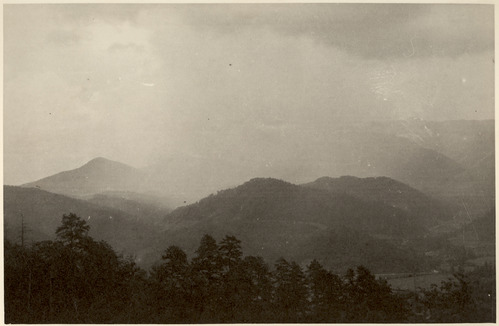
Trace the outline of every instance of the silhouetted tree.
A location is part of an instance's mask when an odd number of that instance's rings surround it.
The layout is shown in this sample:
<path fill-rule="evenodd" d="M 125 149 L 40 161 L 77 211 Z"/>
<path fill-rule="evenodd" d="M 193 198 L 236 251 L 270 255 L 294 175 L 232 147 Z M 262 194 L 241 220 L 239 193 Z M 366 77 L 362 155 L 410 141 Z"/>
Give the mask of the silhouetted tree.
<path fill-rule="evenodd" d="M 221 266 L 221 280 L 219 288 L 220 289 L 218 307 L 218 314 L 221 322 L 228 322 L 237 320 L 239 311 L 243 310 L 244 292 L 244 272 L 242 268 L 242 256 L 241 241 L 234 236 L 227 235 L 219 242 L 218 255 Z"/>
<path fill-rule="evenodd" d="M 226 235 L 220 243 L 219 248 L 219 255 L 223 269 L 223 273 L 228 273 L 231 269 L 239 265 L 241 261 L 242 257 L 241 241 L 234 236 L 230 236 Z"/>
<path fill-rule="evenodd" d="M 198 322 L 217 322 L 216 316 L 218 308 L 218 303 L 220 300 L 221 293 L 220 285 L 222 281 L 222 267 L 217 244 L 215 239 L 209 235 L 204 235 L 201 240 L 195 256 L 192 261 L 191 277 L 193 284 L 193 304 L 198 316 Z"/>
<path fill-rule="evenodd" d="M 67 215 L 63 215 L 62 220 L 62 225 L 56 229 L 56 234 L 58 239 L 71 248 L 80 244 L 83 240 L 88 238 L 88 234 L 90 227 L 87 223 L 74 213 L 71 213 Z"/>
<path fill-rule="evenodd" d="M 272 272 L 261 257 L 248 256 L 243 258 L 241 243 L 235 236 L 227 236 L 218 244 L 209 234 L 203 237 L 195 256 L 190 264 L 185 252 L 178 246 L 168 246 L 159 263 L 153 267 L 149 276 L 135 264 L 134 259 L 119 257 L 106 242 L 93 240 L 88 234 L 89 226 L 75 214 L 63 215 L 61 226 L 57 228 L 57 241 L 43 241 L 25 247 L 4 241 L 5 319 L 8 323 L 230 323 L 273 322 L 360 322 L 383 323 L 400 322 L 495 322 L 495 268 L 487 265 L 468 274 L 455 274 L 454 279 L 415 294 L 396 295 L 385 280 L 379 280 L 364 266 L 348 270 L 343 278 L 328 271 L 315 259 L 308 265 L 305 274 L 297 263 L 279 258 Z M 410 304 L 414 310 L 411 315 L 408 309 Z M 417 307 L 422 307 L 422 314 L 418 313 Z"/>
<path fill-rule="evenodd" d="M 153 267 L 151 274 L 154 286 L 157 287 L 155 297 L 158 311 L 162 316 L 159 322 L 178 322 L 186 318 L 189 304 L 190 286 L 189 264 L 185 252 L 177 246 L 170 246 L 162 256 L 162 264 Z"/>
<path fill-rule="evenodd" d="M 340 277 L 324 269 L 322 265 L 317 260 L 313 260 L 309 265 L 307 269 L 307 278 L 310 290 L 310 298 L 311 320 L 313 322 L 335 322 L 339 320 L 342 307 L 342 301 L 341 303 L 343 289 L 342 282 Z"/>
<path fill-rule="evenodd" d="M 279 322 L 300 322 L 305 316 L 307 304 L 307 291 L 304 274 L 300 267 L 294 262 L 289 263 L 283 258 L 279 258 L 275 264 L 274 279 L 274 303 L 279 314 L 277 318 Z"/>
<path fill-rule="evenodd" d="M 438 286 L 434 284 L 430 290 L 421 289 L 422 301 L 426 308 L 425 318 L 427 322 L 452 322 L 456 323 L 469 322 L 495 322 L 495 269 L 488 266 L 483 266 L 468 274 L 458 273 L 454 274 L 454 279 L 445 280 Z"/>
<path fill-rule="evenodd" d="M 358 266 L 354 274 L 353 270 L 349 270 L 346 275 L 346 296 L 347 308 L 346 321 L 357 322 L 371 322 L 375 323 L 382 322 L 392 322 L 405 320 L 407 309 L 404 304 L 394 295 L 386 281 L 382 280 L 376 280 L 375 276 L 364 266 Z"/>

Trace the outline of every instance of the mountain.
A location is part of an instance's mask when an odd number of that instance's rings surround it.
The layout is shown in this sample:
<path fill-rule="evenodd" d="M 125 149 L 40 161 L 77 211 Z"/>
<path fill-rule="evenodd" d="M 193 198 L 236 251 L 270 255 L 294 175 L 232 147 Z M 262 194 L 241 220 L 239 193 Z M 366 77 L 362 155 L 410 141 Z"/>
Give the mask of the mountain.
<path fill-rule="evenodd" d="M 207 150 L 201 153 L 192 152 L 188 150 L 158 154 L 158 159 L 140 170 L 126 165 L 101 158 L 94 159 L 82 167 L 24 185 L 75 197 L 89 196 L 108 191 L 124 191 L 140 193 L 153 191 L 169 199 L 173 207 L 197 201 L 218 190 L 236 186 L 256 176 L 273 177 L 297 184 L 305 183 L 325 175 L 330 176 L 352 175 L 358 177 L 376 177 L 385 176 L 402 182 L 435 198 L 444 200 L 461 209 L 460 219 L 466 218 L 469 213 L 475 219 L 491 208 L 495 200 L 494 121 L 426 121 L 418 119 L 351 124 L 326 130 L 306 129 L 300 131 L 300 139 L 288 138 L 271 138 L 260 146 L 247 148 L 244 155 L 233 156 L 229 147 L 223 154 Z M 303 139 L 307 140 L 307 146 L 301 146 Z M 279 144 L 278 149 L 270 146 L 274 143 Z"/>
<path fill-rule="evenodd" d="M 162 197 L 146 193 L 138 193 L 126 191 L 109 191 L 89 196 L 86 200 L 91 203 L 121 211 L 132 215 L 144 220 L 147 220 L 151 223 L 155 223 L 162 219 L 166 215 L 171 212 L 173 203 L 169 202 Z"/>
<path fill-rule="evenodd" d="M 462 211 L 462 215 L 469 215 L 473 218 L 481 216 L 491 209 L 495 201 L 495 120 L 466 120 L 444 121 L 426 121 L 418 119 L 409 120 L 374 122 L 364 126 L 365 129 L 390 135 L 395 138 L 404 139 L 419 147 L 434 151 L 444 155 L 462 167 L 461 171 L 452 175 L 444 180 L 440 177 L 435 178 L 436 182 L 428 184 L 421 189 L 429 191 L 440 198 L 447 200 L 459 207 L 468 207 Z"/>
<path fill-rule="evenodd" d="M 68 214 L 72 212 L 85 219 L 91 227 L 89 234 L 97 240 L 105 240 L 119 252 L 136 256 L 137 261 L 147 264 L 149 262 L 143 262 L 143 256 L 155 246 L 158 234 L 155 226 L 147 224 L 137 217 L 119 210 L 101 206 L 82 200 L 68 197 L 34 188 L 27 188 L 11 186 L 4 186 L 4 237 L 12 241 L 19 242 L 21 231 L 21 216 L 23 216 L 26 229 L 25 239 L 28 243 L 55 238 L 55 230 L 60 225 L 63 214 Z"/>
<path fill-rule="evenodd" d="M 179 154 L 149 167 L 148 171 L 159 178 L 168 189 L 172 189 L 171 193 L 180 194 L 191 200 L 191 194 L 206 196 L 216 190 L 235 186 L 255 176 L 272 177 L 299 184 L 313 180 L 325 175 L 332 176 L 352 175 L 362 177 L 386 176 L 400 181 L 425 192 L 445 192 L 449 183 L 467 169 L 459 163 L 434 149 L 424 147 L 407 138 L 359 126 L 342 129 L 331 129 L 327 133 L 317 134 L 317 130 L 302 130 L 303 137 L 309 140 L 306 146 L 297 146 L 293 139 L 279 139 L 279 150 L 270 151 L 265 145 L 260 151 L 255 147 L 247 151 L 258 153 L 253 156 L 234 157 L 230 155 L 214 157 L 206 155 L 192 156 Z"/>
<path fill-rule="evenodd" d="M 404 184 L 389 178 L 369 178 L 363 179 L 348 177 L 334 179 L 325 177 L 305 185 L 296 185 L 274 178 L 255 178 L 237 187 L 220 191 L 205 198 L 196 203 L 178 208 L 164 216 L 168 210 L 161 198 L 133 192 L 111 191 L 85 196 L 86 200 L 73 198 L 33 188 L 4 186 L 4 222 L 6 238 L 19 242 L 21 213 L 29 230 L 26 237 L 30 241 L 52 239 L 63 214 L 73 212 L 87 219 L 91 227 L 91 237 L 108 241 L 118 251 L 134 255 L 142 266 L 147 267 L 159 260 L 165 249 L 172 245 L 177 245 L 193 255 L 203 234 L 210 234 L 219 239 L 228 234 L 236 235 L 243 243 L 243 249 L 247 254 L 263 256 L 269 263 L 282 256 L 305 265 L 312 258 L 317 258 L 328 268 L 340 272 L 349 267 L 362 264 L 377 272 L 408 272 L 429 270 L 437 262 L 408 246 L 407 243 L 423 241 L 429 233 L 428 228 L 449 218 L 437 203 L 424 194 Z M 429 219 L 427 215 L 429 209 L 433 218 Z"/>
<path fill-rule="evenodd" d="M 345 194 L 332 194 L 325 191 L 307 188 L 292 184 L 281 180 L 269 178 L 255 178 L 238 187 L 221 191 L 200 201 L 196 204 L 178 208 L 166 217 L 169 227 L 203 221 L 215 221 L 222 224 L 236 220 L 264 223 L 268 221 L 283 221 L 289 223 L 298 223 L 321 228 L 345 226 L 377 235 L 393 237 L 410 236 L 418 232 L 425 232 L 417 219 L 408 220 L 408 215 L 403 210 L 383 204 L 364 201 Z"/>
<path fill-rule="evenodd" d="M 386 176 L 403 182 L 417 189 L 425 191 L 432 191 L 447 183 L 465 170 L 460 164 L 443 154 L 432 149 L 425 148 L 403 137 L 395 137 L 390 134 L 368 130 L 357 130 L 337 133 L 337 146 L 342 148 L 343 152 L 348 152 L 349 156 L 333 159 L 341 164 L 335 169 L 342 169 L 340 174 L 325 173 L 324 175 L 352 175 L 361 177 Z M 336 148 L 332 147 L 333 153 Z"/>
<path fill-rule="evenodd" d="M 479 218 L 464 226 L 462 232 L 466 233 L 470 233 L 470 238 L 474 238 L 474 240 L 481 241 L 488 241 L 495 242 L 496 219 L 495 214 L 495 210 L 491 210 L 483 216 Z"/>
<path fill-rule="evenodd" d="M 272 178 L 257 178 L 249 181 L 235 188 L 224 190 L 205 198 L 194 204 L 178 208 L 166 216 L 163 233 L 164 247 L 175 244 L 184 248 L 190 253 L 194 252 L 202 235 L 207 233 L 219 238 L 227 234 L 233 234 L 242 240 L 245 252 L 255 255 L 260 255 L 270 261 L 274 260 L 281 256 L 304 263 L 312 257 L 318 258 L 331 268 L 341 268 L 343 263 L 369 263 L 374 270 L 408 270 L 414 268 L 415 255 L 396 247 L 406 239 L 426 235 L 426 229 L 419 219 L 396 207 L 372 201 L 366 201 L 346 194 L 335 193 L 296 185 Z"/>
<path fill-rule="evenodd" d="M 73 197 L 78 197 L 87 196 L 108 191 L 129 191 L 140 192 L 146 190 L 148 178 L 146 174 L 137 169 L 122 163 L 99 157 L 92 160 L 79 168 L 62 172 L 21 186 L 26 187 L 31 187 L 40 189 L 55 193 Z"/>
<path fill-rule="evenodd" d="M 437 200 L 403 183 L 387 177 L 377 177 L 359 178 L 351 176 L 345 176 L 338 178 L 322 177 L 310 183 L 303 184 L 304 187 L 323 190 L 336 194 L 346 194 L 367 201 L 380 203 L 401 209 L 413 216 L 420 219 L 428 227 L 433 227 L 444 221 L 449 220 L 452 216 L 452 212 L 451 208 Z"/>
<path fill-rule="evenodd" d="M 441 121 L 427 121 L 419 119 L 411 119 L 407 120 L 403 120 L 376 122 L 372 122 L 366 127 L 370 130 L 393 135 L 394 137 L 405 138 L 418 145 L 438 152 L 450 158 L 468 169 L 473 169 L 478 162 L 494 160 L 489 154 L 494 153 L 495 145 L 494 120 L 463 120 Z"/>

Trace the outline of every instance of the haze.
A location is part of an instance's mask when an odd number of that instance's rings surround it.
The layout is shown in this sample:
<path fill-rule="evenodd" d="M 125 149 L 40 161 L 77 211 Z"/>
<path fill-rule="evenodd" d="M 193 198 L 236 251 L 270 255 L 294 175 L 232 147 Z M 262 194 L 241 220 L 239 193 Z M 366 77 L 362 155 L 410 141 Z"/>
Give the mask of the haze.
<path fill-rule="evenodd" d="M 494 119 L 494 26 L 492 5 L 355 5 L 351 4 L 213 5 L 104 5 L 4 5 L 4 183 L 17 185 L 80 166 L 94 157 L 102 156 L 138 167 L 158 165 L 178 175 L 186 174 L 200 162 L 209 169 L 210 179 L 237 184 L 234 175 L 241 179 L 272 174 L 268 169 L 280 161 L 299 157 L 299 152 L 313 145 L 331 130 L 362 121 L 418 118 L 427 120 Z M 228 175 L 221 162 L 245 172 Z"/>

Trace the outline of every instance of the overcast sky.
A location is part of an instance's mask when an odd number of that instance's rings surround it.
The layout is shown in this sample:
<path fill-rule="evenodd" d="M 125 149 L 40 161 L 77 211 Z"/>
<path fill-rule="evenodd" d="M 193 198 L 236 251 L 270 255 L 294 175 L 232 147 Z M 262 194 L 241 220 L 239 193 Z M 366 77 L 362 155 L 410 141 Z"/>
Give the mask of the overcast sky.
<path fill-rule="evenodd" d="M 414 117 L 431 120 L 460 119 L 492 119 L 494 115 L 494 42 L 493 5 L 354 5 L 350 4 L 284 5 L 4 5 L 4 184 L 20 184 L 79 166 L 99 155 L 139 167 L 180 155 L 212 159 L 245 160 L 263 155 L 262 150 L 279 154 L 279 147 L 291 138 L 297 146 L 307 146 L 307 138 L 301 136 L 304 130 L 324 130 L 356 121 L 403 119 Z"/>

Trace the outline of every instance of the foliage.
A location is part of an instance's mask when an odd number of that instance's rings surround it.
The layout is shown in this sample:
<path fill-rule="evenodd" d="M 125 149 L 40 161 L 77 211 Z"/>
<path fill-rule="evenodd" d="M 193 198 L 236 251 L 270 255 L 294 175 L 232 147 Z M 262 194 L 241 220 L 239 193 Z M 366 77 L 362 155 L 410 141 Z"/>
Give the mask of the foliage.
<path fill-rule="evenodd" d="M 447 281 L 442 281 L 439 286 L 434 284 L 430 290 L 421 290 L 422 302 L 425 308 L 425 322 L 451 322 L 455 323 L 468 322 L 478 323 L 481 322 L 495 322 L 496 308 L 495 269 L 487 264 L 468 274 L 460 273 L 455 273 L 454 278 Z"/>
<path fill-rule="evenodd" d="M 359 322 L 382 323 L 407 322 L 495 322 L 495 268 L 486 266 L 468 274 L 456 274 L 456 279 L 417 293 L 395 294 L 386 282 L 378 279 L 363 265 L 349 270 L 342 277 L 325 269 L 318 260 L 313 260 L 306 268 L 280 257 L 272 270 L 261 257 L 243 255 L 240 240 L 227 234 L 219 243 L 209 235 L 203 236 L 195 255 L 190 261 L 181 247 L 171 246 L 166 249 L 161 260 L 148 273 L 136 266 L 133 257 L 119 257 L 107 243 L 94 241 L 88 234 L 89 226 L 75 214 L 64 215 L 57 232 L 57 241 L 42 241 L 25 248 L 5 241 L 5 319 L 7 323 L 272 323 L 279 322 L 344 323 Z"/>
<path fill-rule="evenodd" d="M 133 307 L 137 288 L 133 283 L 140 280 L 140 270 L 128 262 L 120 258 L 106 242 L 96 242 L 88 235 L 89 227 L 84 220 L 74 214 L 63 215 L 61 226 L 56 229 L 58 241 L 45 241 L 36 243 L 28 249 L 7 243 L 5 249 L 5 294 L 6 308 L 5 321 L 11 323 L 96 323 L 127 322 L 132 320 L 131 314 L 124 318 L 128 308 Z"/>
<path fill-rule="evenodd" d="M 63 215 L 62 221 L 62 225 L 57 228 L 56 231 L 57 238 L 61 241 L 66 245 L 68 245 L 72 248 L 74 246 L 79 244 L 88 238 L 88 232 L 90 228 L 87 223 L 75 214 L 71 213 L 67 215 Z"/>

